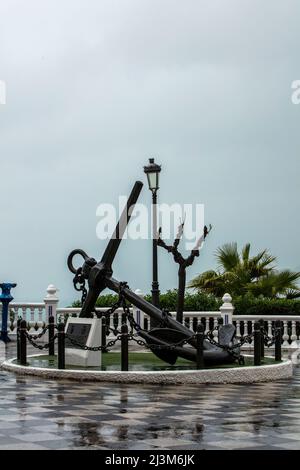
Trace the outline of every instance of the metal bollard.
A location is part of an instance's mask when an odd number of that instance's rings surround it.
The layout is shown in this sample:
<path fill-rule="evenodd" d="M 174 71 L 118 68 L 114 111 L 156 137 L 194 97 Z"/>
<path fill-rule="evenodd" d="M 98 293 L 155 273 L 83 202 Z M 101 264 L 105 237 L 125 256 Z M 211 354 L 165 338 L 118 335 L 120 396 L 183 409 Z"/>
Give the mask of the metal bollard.
<path fill-rule="evenodd" d="M 101 343 L 104 348 L 106 345 L 106 329 L 107 327 L 106 322 L 107 324 L 106 319 L 106 317 L 104 316 L 102 316 L 102 326 L 101 333 L 102 343 Z M 106 352 L 105 350 L 101 352 Z"/>
<path fill-rule="evenodd" d="M 65 369 L 65 336 L 64 325 L 63 323 L 59 323 L 58 326 L 58 369 Z"/>
<path fill-rule="evenodd" d="M 254 365 L 257 366 L 261 365 L 261 331 L 260 324 L 257 322 L 255 322 L 254 327 Z"/>
<path fill-rule="evenodd" d="M 116 313 L 113 313 L 113 325 L 115 330 L 119 329 L 118 328 L 119 321 L 119 317 L 118 312 L 114 312 Z"/>
<path fill-rule="evenodd" d="M 204 335 L 204 328 L 203 324 L 199 323 L 197 327 L 196 340 L 196 359 L 197 369 L 203 369 L 204 367 L 203 347 Z"/>
<path fill-rule="evenodd" d="M 282 334 L 281 325 L 281 321 L 279 320 L 278 319 L 275 323 L 275 361 L 281 361 L 282 357 L 281 352 Z"/>
<path fill-rule="evenodd" d="M 261 358 L 264 358 L 264 320 L 261 319 L 259 322 L 260 323 L 261 339 Z"/>
<path fill-rule="evenodd" d="M 126 324 L 127 324 L 127 315 L 124 311 L 121 315 L 121 325 Z"/>
<path fill-rule="evenodd" d="M 13 283 L 1 283 L 0 286 L 2 292 L 0 295 L 0 301 L 2 304 L 2 317 L 1 315 L 2 320 L 0 336 L 0 340 L 5 341 L 3 342 L 7 343 L 11 341 L 9 337 L 8 338 L 7 326 L 9 311 L 9 304 L 13 299 L 12 295 L 11 294 L 11 289 L 15 287 L 16 287 L 17 284 Z"/>
<path fill-rule="evenodd" d="M 20 332 L 21 318 L 18 318 L 17 323 L 17 360 L 20 361 L 20 355 L 21 357 L 20 348 Z"/>
<path fill-rule="evenodd" d="M 54 356 L 55 354 L 55 347 L 53 339 L 55 335 L 55 327 L 54 322 L 55 320 L 53 316 L 50 316 L 49 318 L 48 333 L 49 351 L 49 356 Z"/>
<path fill-rule="evenodd" d="M 21 320 L 20 327 L 20 364 L 24 366 L 27 365 L 27 340 L 26 336 L 27 330 L 27 324 L 26 320 Z"/>
<path fill-rule="evenodd" d="M 121 327 L 121 370 L 124 371 L 128 371 L 128 328 L 127 324 L 123 323 Z"/>

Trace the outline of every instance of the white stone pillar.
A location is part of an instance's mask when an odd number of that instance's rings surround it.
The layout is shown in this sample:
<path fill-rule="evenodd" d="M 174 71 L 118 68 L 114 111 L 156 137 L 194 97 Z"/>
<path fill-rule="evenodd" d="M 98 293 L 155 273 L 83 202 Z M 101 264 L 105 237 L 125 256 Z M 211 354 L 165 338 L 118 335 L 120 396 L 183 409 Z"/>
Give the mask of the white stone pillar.
<path fill-rule="evenodd" d="M 47 294 L 45 298 L 44 297 L 45 309 L 45 321 L 47 325 L 48 323 L 49 317 L 52 316 L 55 318 L 55 323 L 56 321 L 56 312 L 59 299 L 56 294 L 57 290 L 55 286 L 51 284 L 50 284 L 47 289 Z"/>
<path fill-rule="evenodd" d="M 223 319 L 223 323 L 224 325 L 228 324 L 232 324 L 233 317 L 234 307 L 231 302 L 232 300 L 232 296 L 231 298 L 230 294 L 226 293 L 222 298 L 223 304 L 220 308 L 221 316 Z"/>
<path fill-rule="evenodd" d="M 133 307 L 133 315 L 134 319 L 139 326 L 143 329 L 144 327 L 144 312 L 141 311 L 138 307 L 134 306 Z M 142 298 L 144 298 L 144 294 L 145 295 L 140 289 L 136 289 L 138 290 L 135 290 L 135 294 Z"/>

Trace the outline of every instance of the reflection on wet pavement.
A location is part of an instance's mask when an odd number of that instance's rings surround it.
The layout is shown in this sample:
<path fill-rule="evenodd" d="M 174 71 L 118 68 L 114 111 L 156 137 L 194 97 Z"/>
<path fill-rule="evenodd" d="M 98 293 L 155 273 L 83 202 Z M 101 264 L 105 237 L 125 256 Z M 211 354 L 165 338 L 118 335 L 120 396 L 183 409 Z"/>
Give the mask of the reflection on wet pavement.
<path fill-rule="evenodd" d="M 6 372 L 0 372 L 1 395 L 0 410 L 0 449 L 135 449 L 300 449 L 300 368 L 296 368 L 292 380 L 264 384 L 240 385 L 168 386 L 128 385 L 89 383 L 79 383 L 67 381 L 44 380 L 37 378 L 15 376 Z M 11 345 L 8 354 L 14 354 Z"/>

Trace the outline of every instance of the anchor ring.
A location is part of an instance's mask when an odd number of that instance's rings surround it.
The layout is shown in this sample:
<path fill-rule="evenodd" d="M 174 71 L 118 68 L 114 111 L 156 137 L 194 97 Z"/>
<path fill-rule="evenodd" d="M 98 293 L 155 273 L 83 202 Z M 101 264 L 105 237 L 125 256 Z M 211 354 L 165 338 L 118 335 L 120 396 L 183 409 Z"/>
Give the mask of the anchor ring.
<path fill-rule="evenodd" d="M 77 255 L 79 255 L 83 257 L 84 261 L 86 261 L 90 259 L 86 252 L 84 250 L 80 249 L 74 249 L 69 255 L 67 260 L 67 264 L 70 271 L 74 274 L 76 274 L 78 270 L 78 269 L 74 267 L 73 262 L 73 258 Z"/>

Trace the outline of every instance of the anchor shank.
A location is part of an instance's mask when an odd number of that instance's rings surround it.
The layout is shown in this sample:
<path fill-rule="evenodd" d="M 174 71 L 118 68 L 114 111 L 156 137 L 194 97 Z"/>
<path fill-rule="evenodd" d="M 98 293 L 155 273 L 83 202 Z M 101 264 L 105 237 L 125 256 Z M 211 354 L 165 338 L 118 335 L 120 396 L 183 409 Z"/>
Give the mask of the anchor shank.
<path fill-rule="evenodd" d="M 176 330 L 181 332 L 186 335 L 187 339 L 193 336 L 193 332 L 170 316 L 163 316 L 162 311 L 139 296 L 127 287 L 124 288 L 122 288 L 122 292 L 127 300 L 134 305 L 139 308 L 145 313 L 158 322 L 162 322 L 165 321 L 165 326 Z M 118 293 L 120 291 L 121 283 L 115 279 L 111 277 L 106 277 L 105 279 L 106 287 Z"/>
<path fill-rule="evenodd" d="M 106 269 L 110 269 L 117 252 L 123 236 L 129 222 L 134 206 L 137 201 L 143 186 L 143 183 L 139 181 L 136 181 L 129 197 L 126 205 L 124 209 L 118 222 L 114 232 L 108 244 L 100 262 Z"/>

